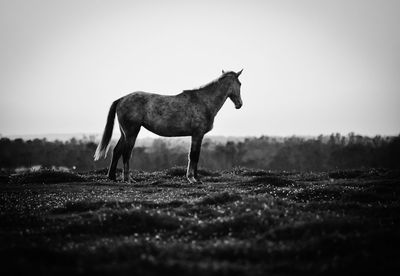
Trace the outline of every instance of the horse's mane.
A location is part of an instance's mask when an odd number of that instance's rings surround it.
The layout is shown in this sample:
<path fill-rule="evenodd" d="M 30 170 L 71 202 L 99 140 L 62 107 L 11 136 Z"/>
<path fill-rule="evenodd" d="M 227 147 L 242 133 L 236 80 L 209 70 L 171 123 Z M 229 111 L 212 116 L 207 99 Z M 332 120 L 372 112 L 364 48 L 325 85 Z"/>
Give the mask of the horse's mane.
<path fill-rule="evenodd" d="M 220 82 L 219 81 L 228 76 L 236 76 L 236 73 L 231 71 L 223 73 L 219 78 L 215 79 L 208 83 L 197 88 L 193 89 L 184 90 L 183 92 L 194 92 L 204 90 L 208 90 L 212 89 L 216 85 Z"/>

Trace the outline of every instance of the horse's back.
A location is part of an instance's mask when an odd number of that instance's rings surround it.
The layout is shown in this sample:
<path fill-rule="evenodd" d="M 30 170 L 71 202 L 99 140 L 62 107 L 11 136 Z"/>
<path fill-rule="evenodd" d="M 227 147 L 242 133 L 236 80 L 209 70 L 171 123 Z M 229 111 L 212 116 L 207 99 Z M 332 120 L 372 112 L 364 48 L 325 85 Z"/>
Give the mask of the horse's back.
<path fill-rule="evenodd" d="M 162 109 L 166 106 L 187 104 L 186 97 L 181 95 L 183 93 L 176 95 L 164 95 L 148 92 L 138 91 L 129 94 L 121 98 L 120 102 L 118 106 L 117 112 L 123 113 L 129 110 L 136 109 L 139 111 L 141 110 L 146 112 L 151 111 L 154 109 Z"/>

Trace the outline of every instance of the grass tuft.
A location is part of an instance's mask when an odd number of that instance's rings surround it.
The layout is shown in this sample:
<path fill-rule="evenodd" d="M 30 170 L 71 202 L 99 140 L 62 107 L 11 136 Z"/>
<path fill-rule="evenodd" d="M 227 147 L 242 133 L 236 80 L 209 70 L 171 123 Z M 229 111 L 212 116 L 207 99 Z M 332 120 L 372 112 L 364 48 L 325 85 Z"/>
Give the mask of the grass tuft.
<path fill-rule="evenodd" d="M 210 205 L 225 204 L 225 203 L 237 201 L 241 199 L 241 196 L 237 194 L 233 194 L 226 192 L 222 192 L 224 193 L 218 193 L 208 196 L 205 197 L 201 200 L 199 202 L 200 205 Z"/>
<path fill-rule="evenodd" d="M 333 179 L 349 179 L 358 178 L 362 176 L 365 172 L 360 170 L 345 170 L 343 171 L 337 171 L 331 172 L 329 173 L 329 177 Z"/>
<path fill-rule="evenodd" d="M 160 231 L 171 231 L 179 229 L 182 223 L 175 217 L 162 213 L 152 212 L 140 209 L 121 209 L 117 210 L 113 209 L 108 209 L 95 212 L 82 213 L 79 217 L 71 221 L 61 230 L 59 232 L 67 234 L 95 234 L 112 235 L 119 234 L 132 235 L 135 233 L 152 233 Z"/>
<path fill-rule="evenodd" d="M 78 182 L 85 182 L 86 180 L 85 178 L 79 175 L 74 173 L 58 171 L 50 170 L 38 170 L 40 171 L 28 172 L 19 174 L 11 175 L 10 179 L 10 183 L 15 184 L 27 184 L 36 183 L 47 184 L 55 183 Z"/>
<path fill-rule="evenodd" d="M 166 175 L 172 177 L 182 177 L 186 176 L 186 168 L 182 166 L 176 166 L 178 167 L 173 167 L 169 169 L 166 169 L 165 172 Z M 199 168 L 198 173 L 200 176 L 220 176 L 220 173 L 211 171 L 204 169 L 200 169 Z"/>
<path fill-rule="evenodd" d="M 5 184 L 9 182 L 10 176 L 7 174 L 0 174 L 0 184 Z"/>
<path fill-rule="evenodd" d="M 294 184 L 294 181 L 288 179 L 283 177 L 273 176 L 266 175 L 264 176 L 258 176 L 254 177 L 247 182 L 247 183 L 254 184 L 268 184 L 274 186 L 280 187 L 289 186 Z"/>

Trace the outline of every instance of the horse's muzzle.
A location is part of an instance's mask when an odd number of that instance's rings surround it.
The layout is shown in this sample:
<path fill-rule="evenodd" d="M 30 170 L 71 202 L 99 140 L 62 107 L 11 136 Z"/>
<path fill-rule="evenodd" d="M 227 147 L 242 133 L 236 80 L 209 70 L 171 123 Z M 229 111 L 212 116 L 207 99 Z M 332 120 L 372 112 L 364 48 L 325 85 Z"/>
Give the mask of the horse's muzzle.
<path fill-rule="evenodd" d="M 230 98 L 234 104 L 236 109 L 240 109 L 242 107 L 243 103 L 241 99 L 239 98 L 241 97 L 231 96 L 230 97 Z"/>
<path fill-rule="evenodd" d="M 234 102 L 235 106 L 236 109 L 240 109 L 241 108 L 243 104 L 241 100 L 237 101 Z"/>

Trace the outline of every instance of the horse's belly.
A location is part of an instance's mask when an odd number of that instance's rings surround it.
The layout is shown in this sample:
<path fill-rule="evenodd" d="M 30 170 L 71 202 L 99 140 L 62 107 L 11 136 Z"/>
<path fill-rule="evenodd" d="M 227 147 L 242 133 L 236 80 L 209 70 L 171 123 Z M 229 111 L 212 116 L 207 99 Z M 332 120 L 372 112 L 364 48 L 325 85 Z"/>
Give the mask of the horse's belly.
<path fill-rule="evenodd" d="M 144 124 L 143 123 L 143 127 L 144 127 L 148 130 L 158 135 L 167 137 L 182 136 L 190 136 L 192 135 L 192 131 L 188 128 L 181 128 L 178 126 L 164 125 Z"/>
<path fill-rule="evenodd" d="M 143 122 L 143 126 L 147 129 L 156 134 L 163 136 L 190 136 L 192 133 L 192 114 L 192 110 L 188 108 L 188 104 L 184 102 L 174 101 L 170 100 L 173 98 L 162 98 L 162 97 L 149 102 L 146 107 L 146 111 Z"/>

